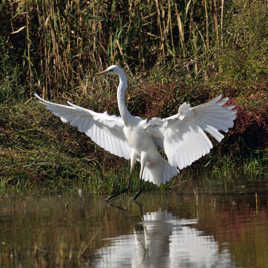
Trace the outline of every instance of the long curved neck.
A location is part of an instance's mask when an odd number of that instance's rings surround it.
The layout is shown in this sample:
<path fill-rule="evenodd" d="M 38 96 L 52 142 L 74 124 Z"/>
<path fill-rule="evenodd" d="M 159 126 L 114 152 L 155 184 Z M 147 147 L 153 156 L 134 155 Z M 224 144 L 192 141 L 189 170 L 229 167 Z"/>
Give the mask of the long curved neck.
<path fill-rule="evenodd" d="M 122 118 L 125 124 L 125 125 L 129 125 L 130 121 L 130 120 L 132 116 L 128 110 L 126 106 L 125 97 L 126 90 L 127 88 L 127 84 L 128 84 L 126 75 L 123 70 L 119 75 L 119 85 L 117 91 L 117 98 L 119 111 Z"/>

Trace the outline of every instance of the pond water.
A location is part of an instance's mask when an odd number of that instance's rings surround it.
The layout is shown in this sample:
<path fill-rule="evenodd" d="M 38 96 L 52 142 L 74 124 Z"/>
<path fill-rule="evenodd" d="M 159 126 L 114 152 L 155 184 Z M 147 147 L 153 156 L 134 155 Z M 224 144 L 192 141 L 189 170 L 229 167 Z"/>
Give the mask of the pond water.
<path fill-rule="evenodd" d="M 97 197 L 79 195 L 65 196 L 54 195 L 50 196 L 41 196 L 34 194 L 27 196 L 17 195 L 1 196 L 0 201 L 0 267 L 129 267 L 177 267 L 184 268 L 198 267 L 206 268 L 210 267 L 225 268 L 264 268 L 268 267 L 268 197 L 263 194 L 207 195 L 178 195 L 174 193 L 167 195 L 144 193 L 139 198 L 137 203 L 124 196 L 108 204 Z"/>

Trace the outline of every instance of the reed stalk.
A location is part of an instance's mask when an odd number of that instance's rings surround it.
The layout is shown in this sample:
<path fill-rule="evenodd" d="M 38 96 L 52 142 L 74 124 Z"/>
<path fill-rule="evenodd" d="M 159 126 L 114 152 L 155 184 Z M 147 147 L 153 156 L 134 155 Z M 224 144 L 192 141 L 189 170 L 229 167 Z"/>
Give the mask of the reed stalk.
<path fill-rule="evenodd" d="M 209 20 L 208 11 L 207 0 L 203 0 L 203 3 L 205 11 L 205 19 L 206 23 L 205 24 L 205 28 L 206 30 L 205 29 L 206 43 L 206 48 L 208 51 L 209 47 Z"/>
<path fill-rule="evenodd" d="M 221 48 L 223 48 L 223 29 L 224 13 L 224 5 L 225 1 L 223 0 L 221 0 L 221 10 L 220 25 L 220 34 Z"/>
<path fill-rule="evenodd" d="M 27 53 L 28 69 L 29 84 L 29 88 L 30 92 L 28 93 L 32 94 L 33 82 L 33 72 L 32 68 L 31 53 L 31 42 L 30 35 L 29 18 L 29 10 L 27 4 L 26 7 L 26 31 L 27 49 Z"/>
<path fill-rule="evenodd" d="M 124 1 L 109 0 L 101 2 L 96 0 L 90 1 L 66 0 L 64 6 L 60 0 L 46 0 L 42 1 L 30 0 L 20 0 L 12 4 L 15 8 L 11 9 L 12 17 L 12 36 L 21 35 L 25 41 L 24 53 L 27 70 L 25 75 L 28 87 L 27 95 L 31 95 L 34 90 L 41 92 L 43 97 L 60 95 L 64 91 L 79 88 L 87 75 L 91 75 L 98 69 L 104 69 L 107 65 L 115 63 L 121 64 L 128 72 L 133 73 L 138 70 L 145 71 L 161 65 L 177 66 L 183 62 L 187 67 L 188 71 L 200 76 L 201 69 L 203 78 L 207 78 L 206 67 L 213 58 L 214 62 L 219 56 L 219 50 L 225 47 L 227 35 L 225 29 L 230 21 L 227 17 L 232 13 L 224 0 L 180 1 L 171 0 L 167 1 L 162 0 L 148 1 L 132 0 Z M 237 1 L 234 5 L 241 6 L 241 10 L 247 8 L 249 1 Z M 238 40 L 243 35 L 237 32 L 232 35 Z M 216 66 L 217 70 L 221 70 L 221 66 Z M 250 4 L 256 6 L 256 2 Z M 265 4 L 259 4 L 266 8 Z M 16 22 L 18 26 L 13 26 Z"/>
<path fill-rule="evenodd" d="M 162 19 L 160 18 L 162 18 L 160 9 L 159 0 L 155 0 L 157 15 L 157 23 L 159 31 L 160 37 L 160 50 L 163 57 L 165 54 L 164 42 L 164 38 L 162 23 Z"/>
<path fill-rule="evenodd" d="M 218 19 L 218 13 L 217 0 L 213 0 L 213 13 L 214 27 L 214 31 L 216 35 L 216 47 L 219 48 L 219 34 Z"/>
<path fill-rule="evenodd" d="M 184 30 L 183 24 L 179 13 L 178 10 L 176 2 L 175 4 L 175 10 L 177 21 L 178 30 L 179 30 L 180 41 L 182 49 L 182 53 L 184 58 L 186 57 L 185 47 Z"/>

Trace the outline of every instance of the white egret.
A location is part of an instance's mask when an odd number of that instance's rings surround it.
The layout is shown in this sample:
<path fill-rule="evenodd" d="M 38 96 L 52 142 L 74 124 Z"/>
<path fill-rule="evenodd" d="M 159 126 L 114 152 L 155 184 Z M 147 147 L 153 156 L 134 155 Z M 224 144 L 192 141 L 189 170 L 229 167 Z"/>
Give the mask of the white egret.
<path fill-rule="evenodd" d="M 125 72 L 118 65 L 113 65 L 98 74 L 113 74 L 119 76 L 119 85 L 117 91 L 117 98 L 120 117 L 103 113 L 99 113 L 81 107 L 68 102 L 68 105 L 57 104 L 44 100 L 36 94 L 35 95 L 43 105 L 55 115 L 59 117 L 64 123 L 69 123 L 81 132 L 83 132 L 102 148 L 111 153 L 120 157 L 130 160 L 130 174 L 132 173 L 135 163 L 140 161 L 140 172 L 139 177 L 141 180 L 153 182 L 154 184 L 159 185 L 168 181 L 177 174 L 179 170 L 190 165 L 203 156 L 209 153 L 213 145 L 206 133 L 208 133 L 219 142 L 223 139 L 224 135 L 218 131 L 226 132 L 233 127 L 236 116 L 236 111 L 233 106 L 224 106 L 229 98 L 222 98 L 221 95 L 206 103 L 193 107 L 186 103 L 181 104 L 177 114 L 163 119 L 155 117 L 149 119 L 143 119 L 139 117 L 131 115 L 126 106 L 125 99 L 125 94 L 127 87 L 127 78 Z M 166 155 L 167 161 L 162 157 L 157 148 L 160 147 Z"/>
<path fill-rule="evenodd" d="M 213 235 L 203 231 L 198 224 L 198 219 L 181 218 L 173 215 L 169 210 L 162 210 L 160 209 L 148 212 L 141 216 L 141 221 L 135 225 L 134 230 L 127 233 L 127 235 L 113 235 L 105 239 L 107 243 L 95 251 L 92 260 L 92 267 L 96 267 L 123 268 L 121 267 L 144 268 L 161 267 L 170 268 L 179 267 L 183 268 L 187 267 L 204 268 L 212 267 L 223 268 L 235 268 L 231 254 L 228 248 L 223 248 Z"/>

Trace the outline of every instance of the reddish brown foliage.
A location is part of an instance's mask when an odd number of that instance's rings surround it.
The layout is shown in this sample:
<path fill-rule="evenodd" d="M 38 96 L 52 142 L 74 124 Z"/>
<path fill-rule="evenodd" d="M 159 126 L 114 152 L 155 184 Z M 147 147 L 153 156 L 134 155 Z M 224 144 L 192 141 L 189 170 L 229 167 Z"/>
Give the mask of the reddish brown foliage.
<path fill-rule="evenodd" d="M 268 108 L 268 104 L 265 105 L 259 109 L 253 112 L 253 111 L 246 110 L 244 107 L 237 107 L 237 117 L 234 130 L 234 133 L 243 133 L 250 126 L 255 125 L 259 127 L 264 129 L 266 133 L 267 132 L 267 128 Z"/>
<path fill-rule="evenodd" d="M 226 105 L 236 105 L 237 115 L 234 127 L 228 132 L 228 136 L 223 144 L 218 147 L 221 152 L 229 153 L 231 151 L 235 153 L 249 152 L 255 149 L 264 149 L 267 145 L 267 138 L 268 126 L 267 122 L 268 114 L 268 103 L 265 103 L 266 94 L 265 91 L 266 83 L 257 84 L 243 90 L 243 95 L 237 94 L 237 90 L 230 88 L 226 89 L 222 89 L 224 95 L 231 97 Z M 182 81 L 176 81 L 168 83 L 151 83 L 147 82 L 141 83 L 139 87 L 127 94 L 127 106 L 132 113 L 143 118 L 160 117 L 166 117 L 171 115 L 177 113 L 179 107 L 184 101 L 188 102 L 193 106 L 207 101 L 216 95 L 213 93 L 211 88 L 200 85 L 195 88 L 186 84 Z M 118 114 L 116 95 L 107 100 L 101 99 L 102 108 L 107 109 L 109 114 Z"/>

